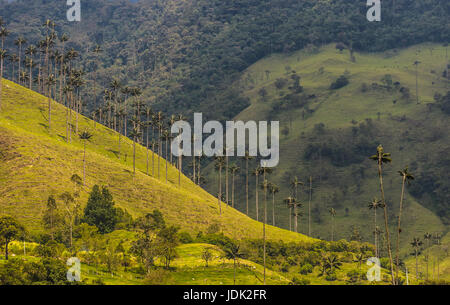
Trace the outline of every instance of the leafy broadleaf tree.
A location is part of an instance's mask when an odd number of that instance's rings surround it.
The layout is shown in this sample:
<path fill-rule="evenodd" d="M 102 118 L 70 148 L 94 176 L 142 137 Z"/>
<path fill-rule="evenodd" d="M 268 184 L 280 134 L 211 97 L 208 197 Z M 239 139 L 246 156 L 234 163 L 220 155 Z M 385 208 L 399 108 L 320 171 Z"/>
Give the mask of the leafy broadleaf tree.
<path fill-rule="evenodd" d="M 96 226 L 101 234 L 109 233 L 113 231 L 117 222 L 117 211 L 114 205 L 113 197 L 107 188 L 105 187 L 100 188 L 98 185 L 94 185 L 89 197 L 87 204 L 84 210 L 84 215 L 81 221 L 91 225 Z"/>
<path fill-rule="evenodd" d="M 24 227 L 14 218 L 9 216 L 2 216 L 4 217 L 0 217 L 0 242 L 4 245 L 5 251 L 5 259 L 8 260 L 9 250 L 8 246 L 11 241 L 18 238 L 23 235 L 25 231 Z"/>

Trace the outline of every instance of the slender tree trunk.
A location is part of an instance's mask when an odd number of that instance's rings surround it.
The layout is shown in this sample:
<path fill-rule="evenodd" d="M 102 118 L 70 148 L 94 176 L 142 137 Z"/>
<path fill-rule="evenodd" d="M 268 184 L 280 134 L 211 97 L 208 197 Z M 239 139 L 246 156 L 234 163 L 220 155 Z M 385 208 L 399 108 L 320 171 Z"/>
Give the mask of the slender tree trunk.
<path fill-rule="evenodd" d="M 416 279 L 418 279 L 418 251 L 416 247 L 415 252 L 415 263 L 416 275 Z"/>
<path fill-rule="evenodd" d="M 235 175 L 233 171 L 232 176 L 232 200 L 231 198 L 232 202 L 232 206 L 234 209 L 235 203 L 235 187 L 234 189 L 235 181 Z"/>
<path fill-rule="evenodd" d="M 275 192 L 273 192 L 272 195 L 272 225 L 275 226 Z"/>
<path fill-rule="evenodd" d="M 30 70 L 29 75 L 29 88 L 31 91 L 32 87 L 32 70 L 33 62 L 31 58 L 30 59 L 30 68 L 29 72 Z"/>
<path fill-rule="evenodd" d="M 312 176 L 310 176 L 310 185 L 309 196 L 308 213 L 308 235 L 311 236 L 311 210 L 312 192 Z"/>
<path fill-rule="evenodd" d="M 2 81 L 3 75 L 3 55 L 2 58 L 0 60 L 0 109 L 1 111 L 2 101 L 2 89 L 3 85 Z"/>
<path fill-rule="evenodd" d="M 377 258 L 379 257 L 378 252 L 378 242 L 377 237 L 378 239 L 377 226 L 377 207 L 375 207 L 374 210 L 374 230 L 375 248 L 375 255 Z"/>
<path fill-rule="evenodd" d="M 86 186 L 86 173 L 85 175 L 86 171 L 85 172 L 86 164 L 86 140 L 84 140 L 84 145 L 83 162 L 83 185 Z"/>
<path fill-rule="evenodd" d="M 165 141 L 165 172 L 166 184 L 168 181 L 168 154 L 167 156 L 168 152 L 168 138 L 166 138 Z"/>
<path fill-rule="evenodd" d="M 400 242 L 401 224 L 401 220 L 403 204 L 406 176 L 403 176 L 402 182 L 402 186 L 400 204 L 398 220 L 397 235 L 396 254 L 396 278 L 397 284 L 399 284 L 399 280 L 398 276 L 399 270 L 399 250 Z"/>
<path fill-rule="evenodd" d="M 331 241 L 334 241 L 334 216 L 330 216 L 332 217 L 332 227 L 331 234 L 332 232 L 331 237 Z"/>
<path fill-rule="evenodd" d="M 388 224 L 387 205 L 385 199 L 382 174 L 382 167 L 380 159 L 378 162 L 378 171 L 380 183 L 380 188 L 382 199 L 384 211 L 385 231 L 387 247 L 389 258 L 390 263 L 391 279 L 393 285 L 395 285 L 395 280 L 393 262 L 392 254 L 391 249 L 390 237 Z"/>
<path fill-rule="evenodd" d="M 135 164 L 136 165 L 135 163 L 136 149 L 136 138 L 137 137 L 133 136 L 133 172 L 134 174 L 136 173 L 135 166 L 136 168 Z"/>
<path fill-rule="evenodd" d="M 226 159 L 225 170 L 225 176 L 226 182 L 225 180 L 225 185 L 226 191 L 225 189 L 226 195 L 226 203 L 228 206 L 229 202 L 229 188 L 228 181 L 229 183 L 228 174 L 228 158 L 227 153 L 226 151 L 225 161 Z"/>
<path fill-rule="evenodd" d="M 259 207 L 258 198 L 259 200 L 258 195 L 258 174 L 255 175 L 256 181 L 255 195 L 256 205 L 256 220 L 259 221 Z"/>
<path fill-rule="evenodd" d="M 263 231 L 263 255 L 264 275 L 264 285 L 266 285 L 266 232 L 267 212 L 267 187 L 265 179 L 265 171 L 264 173 L 264 212 Z"/>
<path fill-rule="evenodd" d="M 248 161 L 248 159 L 246 159 L 246 214 L 248 217 L 249 213 L 249 180 L 248 182 L 249 178 Z"/>
<path fill-rule="evenodd" d="M 51 99 L 50 94 L 51 90 L 51 86 L 48 86 L 47 91 L 48 89 L 48 121 L 49 133 L 51 130 Z"/>
<path fill-rule="evenodd" d="M 219 210 L 219 214 L 221 214 L 221 202 L 222 198 L 221 200 L 222 192 L 222 185 L 221 176 L 222 166 L 219 166 L 219 189 L 218 198 Z"/>

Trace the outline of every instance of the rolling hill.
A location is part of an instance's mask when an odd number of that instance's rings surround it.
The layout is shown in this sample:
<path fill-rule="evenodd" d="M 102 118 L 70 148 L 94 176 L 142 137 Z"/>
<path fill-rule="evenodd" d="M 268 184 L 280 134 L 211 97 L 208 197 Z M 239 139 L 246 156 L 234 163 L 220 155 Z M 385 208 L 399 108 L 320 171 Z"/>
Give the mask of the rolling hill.
<path fill-rule="evenodd" d="M 65 141 L 65 128 L 66 108 L 52 100 L 52 129 L 48 131 L 47 114 L 48 102 L 46 98 L 30 90 L 4 79 L 2 104 L 0 114 L 0 213 L 15 216 L 29 228 L 33 230 L 42 230 L 41 218 L 49 195 L 57 195 L 75 188 L 69 177 L 76 173 L 81 176 L 83 171 L 83 145 L 76 135 L 72 135 L 72 144 Z M 107 186 L 113 195 L 116 205 L 126 210 L 135 217 L 157 209 L 161 211 L 169 223 L 179 225 L 181 229 L 193 234 L 206 230 L 211 224 L 218 224 L 223 233 L 233 238 L 259 238 L 262 233 L 262 225 L 232 208 L 222 203 L 223 212 L 220 216 L 217 199 L 182 175 L 180 188 L 178 184 L 178 172 L 172 165 L 168 165 L 168 183 L 165 182 L 165 160 L 160 160 L 160 179 L 156 168 L 152 176 L 151 151 L 149 175 L 146 174 L 146 149 L 138 144 L 136 156 L 137 172 L 133 176 L 132 161 L 132 142 L 122 136 L 121 153 L 118 153 L 119 137 L 117 133 L 80 115 L 78 120 L 79 132 L 88 130 L 94 135 L 86 146 L 86 184 L 81 193 L 79 201 L 84 205 L 87 200 L 88 193 L 94 184 Z M 307 237 L 274 227 L 269 227 L 267 233 L 270 239 L 279 240 L 314 241 Z"/>
<path fill-rule="evenodd" d="M 441 111 L 433 96 L 437 93 L 445 95 L 449 83 L 442 75 L 446 68 L 447 48 L 436 44 L 423 44 L 404 49 L 396 49 L 380 53 L 353 53 L 354 60 L 348 50 L 339 51 L 332 45 L 285 54 L 273 54 L 249 67 L 236 84 L 251 101 L 251 105 L 237 116 L 234 120 L 279 120 L 281 132 L 280 145 L 280 163 L 268 180 L 280 186 L 280 193 L 276 195 L 276 224 L 289 229 L 289 213 L 282 200 L 292 193 L 290 182 L 297 175 L 305 184 L 300 199 L 304 205 L 303 216 L 300 221 L 300 232 L 307 233 L 307 210 L 310 175 L 313 180 L 312 221 L 312 236 L 331 239 L 331 218 L 328 211 L 333 206 L 337 211 L 336 222 L 337 238 L 350 239 L 356 229 L 364 241 L 373 241 L 373 211 L 368 210 L 368 203 L 375 196 L 379 197 L 377 167 L 367 158 L 374 153 L 378 144 L 382 143 L 386 151 L 392 153 L 393 163 L 384 166 L 385 182 L 391 225 L 390 232 L 394 232 L 400 197 L 401 179 L 396 172 L 408 164 L 416 179 L 407 189 L 402 229 L 401 245 L 403 255 L 409 253 L 409 243 L 414 236 L 422 236 L 426 232 L 438 232 L 445 233 L 448 229 L 448 202 L 446 192 L 448 185 L 448 134 L 448 115 Z M 330 90 L 330 85 L 342 75 L 349 80 L 349 84 L 339 89 Z M 214 194 L 217 188 L 215 173 L 210 168 L 207 189 Z M 254 178 L 250 179 L 251 216 L 255 217 Z M 241 188 L 238 192 L 238 210 L 245 211 L 245 191 Z M 420 60 L 417 71 L 419 95 L 419 105 L 416 101 L 415 88 L 416 71 L 413 63 Z M 293 80 L 298 77 L 301 88 L 296 93 Z M 245 183 L 245 176 L 242 169 L 238 182 Z M 382 224 L 381 211 L 378 212 L 378 225 Z M 235 161 L 243 169 L 244 165 L 240 159 Z M 257 166 L 252 162 L 251 169 Z"/>

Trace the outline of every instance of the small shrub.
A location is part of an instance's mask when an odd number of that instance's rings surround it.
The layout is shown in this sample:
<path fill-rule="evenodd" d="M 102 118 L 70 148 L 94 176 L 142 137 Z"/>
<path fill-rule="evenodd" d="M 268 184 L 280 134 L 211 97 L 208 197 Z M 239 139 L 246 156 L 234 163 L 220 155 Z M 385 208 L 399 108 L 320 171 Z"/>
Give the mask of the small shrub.
<path fill-rule="evenodd" d="M 339 89 L 343 87 L 344 87 L 349 84 L 349 80 L 348 79 L 345 75 L 341 75 L 339 78 L 330 85 L 330 89 L 335 90 Z"/>
<path fill-rule="evenodd" d="M 310 264 L 307 264 L 303 265 L 300 269 L 300 273 L 304 275 L 306 275 L 313 272 L 313 266 Z"/>

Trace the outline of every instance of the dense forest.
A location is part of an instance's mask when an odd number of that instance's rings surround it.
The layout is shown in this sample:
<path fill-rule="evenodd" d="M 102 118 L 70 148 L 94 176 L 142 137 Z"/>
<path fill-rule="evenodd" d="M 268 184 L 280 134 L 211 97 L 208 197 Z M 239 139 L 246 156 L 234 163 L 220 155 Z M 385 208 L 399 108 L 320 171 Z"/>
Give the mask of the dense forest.
<path fill-rule="evenodd" d="M 87 0 L 82 2 L 82 23 L 69 23 L 66 19 L 67 6 L 60 1 L 42 0 L 18 0 L 11 3 L 0 3 L 1 14 L 8 17 L 7 26 L 15 29 L 13 36 L 23 36 L 29 41 L 35 41 L 43 38 L 45 34 L 37 29 L 48 18 L 56 22 L 58 34 L 67 33 L 71 38 L 66 47 L 84 51 L 79 59 L 90 83 L 94 78 L 94 71 L 98 71 L 99 83 L 107 84 L 111 75 L 134 86 L 144 87 L 143 97 L 160 109 L 172 113 L 181 112 L 187 115 L 194 111 L 202 111 L 206 117 L 222 120 L 233 117 L 248 105 L 248 101 L 233 84 L 240 72 L 266 55 L 277 52 L 287 53 L 313 45 L 319 46 L 332 42 L 340 42 L 347 48 L 357 51 L 377 51 L 408 46 L 426 41 L 437 42 L 448 42 L 450 33 L 448 23 L 450 4 L 444 0 L 415 1 L 411 0 L 382 1 L 382 22 L 369 23 L 366 19 L 366 0 L 353 1 L 339 0 L 330 1 L 256 0 L 222 1 L 218 0 L 168 1 L 157 0 L 132 2 L 126 1 Z M 91 86 L 86 86 L 87 109 L 93 110 Z M 105 51 L 97 55 L 91 52 L 97 44 Z M 95 92 L 95 98 L 100 101 L 102 92 Z"/>

